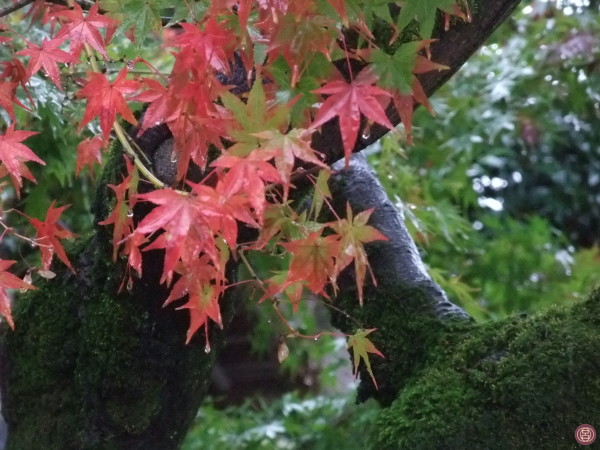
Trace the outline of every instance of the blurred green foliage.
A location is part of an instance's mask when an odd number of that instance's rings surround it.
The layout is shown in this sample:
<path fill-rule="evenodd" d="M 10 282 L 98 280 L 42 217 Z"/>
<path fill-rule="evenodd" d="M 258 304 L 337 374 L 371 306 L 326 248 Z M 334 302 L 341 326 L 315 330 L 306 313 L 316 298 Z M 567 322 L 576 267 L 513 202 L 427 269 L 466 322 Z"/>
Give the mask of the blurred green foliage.
<path fill-rule="evenodd" d="M 452 297 L 477 319 L 497 318 L 516 312 L 531 312 L 549 304 L 573 302 L 599 280 L 597 244 L 600 240 L 600 128 L 596 125 L 600 119 L 600 15 L 596 7 L 583 7 L 584 2 L 553 2 L 532 1 L 523 3 L 520 9 L 432 100 L 437 117 L 432 117 L 423 109 L 416 111 L 415 146 L 407 147 L 390 135 L 371 156 L 371 160 L 389 194 L 396 197 L 433 276 Z"/>
<path fill-rule="evenodd" d="M 369 440 L 379 408 L 374 401 L 355 406 L 352 398 L 345 396 L 329 397 L 319 396 L 304 400 L 295 394 L 286 394 L 276 402 L 266 403 L 259 400 L 249 400 L 241 406 L 217 409 L 209 403 L 201 408 L 197 417 L 197 424 L 188 435 L 182 449 L 186 450 L 255 449 L 299 449 L 330 450 L 342 445 L 345 450 L 361 450 L 369 447 Z"/>

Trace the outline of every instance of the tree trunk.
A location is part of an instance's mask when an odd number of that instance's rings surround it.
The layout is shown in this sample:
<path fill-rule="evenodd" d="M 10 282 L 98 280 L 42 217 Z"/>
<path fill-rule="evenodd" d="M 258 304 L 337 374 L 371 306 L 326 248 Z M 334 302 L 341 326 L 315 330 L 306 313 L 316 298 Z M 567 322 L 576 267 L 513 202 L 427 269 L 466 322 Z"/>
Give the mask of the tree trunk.
<path fill-rule="evenodd" d="M 209 382 L 215 351 L 206 352 L 203 336 L 195 336 L 189 345 L 185 345 L 188 315 L 171 307 L 161 308 L 169 293 L 159 282 L 162 270 L 163 253 L 159 251 L 143 252 L 143 277 L 135 282 L 129 292 L 124 286 L 125 266 L 123 261 L 113 262 L 110 229 L 99 225 L 91 236 L 79 240 L 69 253 L 78 273 L 58 269 L 56 278 L 40 284 L 40 288 L 20 297 L 14 306 L 15 332 L 4 329 L 3 350 L 3 411 L 9 430 L 7 448 L 15 450 L 118 449 L 146 449 L 167 450 L 178 449 L 195 415 Z M 96 223 L 107 217 L 110 203 L 108 184 L 118 182 L 122 174 L 121 151 L 113 150 L 112 160 L 107 164 L 95 204 Z M 218 349 L 221 331 L 211 328 L 211 343 Z M 226 319 L 231 308 L 224 305 L 223 312 Z M 223 303 L 232 306 L 231 294 Z"/>

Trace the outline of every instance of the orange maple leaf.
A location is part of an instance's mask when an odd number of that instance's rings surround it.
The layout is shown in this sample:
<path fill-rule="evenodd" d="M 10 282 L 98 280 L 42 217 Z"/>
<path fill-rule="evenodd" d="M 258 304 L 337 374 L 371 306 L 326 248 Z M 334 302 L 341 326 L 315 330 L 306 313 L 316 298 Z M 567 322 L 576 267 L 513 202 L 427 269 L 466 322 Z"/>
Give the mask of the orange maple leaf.
<path fill-rule="evenodd" d="M 315 294 L 324 294 L 324 288 L 328 281 L 334 277 L 335 271 L 335 258 L 339 256 L 340 250 L 340 243 L 338 237 L 334 235 L 322 237 L 320 230 L 309 234 L 307 238 L 294 241 L 282 244 L 285 249 L 290 252 L 293 256 L 290 266 L 288 276 L 284 287 L 288 286 L 299 281 L 305 281 L 308 288 Z"/>

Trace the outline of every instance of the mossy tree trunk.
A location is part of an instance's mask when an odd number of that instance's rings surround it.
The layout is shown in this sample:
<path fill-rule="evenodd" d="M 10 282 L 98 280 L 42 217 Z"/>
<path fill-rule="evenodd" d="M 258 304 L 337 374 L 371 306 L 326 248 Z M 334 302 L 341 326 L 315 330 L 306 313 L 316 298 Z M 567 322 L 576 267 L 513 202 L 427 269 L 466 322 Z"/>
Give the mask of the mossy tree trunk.
<path fill-rule="evenodd" d="M 206 352 L 203 336 L 195 336 L 189 345 L 185 345 L 188 316 L 172 307 L 162 308 L 169 291 L 159 283 L 162 271 L 163 252 L 158 251 L 145 252 L 143 256 L 143 277 L 135 281 L 130 290 L 125 287 L 125 265 L 123 261 L 112 262 L 111 229 L 99 225 L 90 236 L 79 240 L 69 252 L 77 273 L 57 268 L 57 277 L 39 284 L 39 289 L 21 296 L 14 306 L 15 331 L 3 330 L 3 412 L 9 431 L 7 448 L 17 450 L 116 449 L 174 449 L 178 448 L 197 411 L 209 382 L 215 351 Z M 119 182 L 123 169 L 121 152 L 114 148 L 99 187 L 94 209 L 96 223 L 107 217 L 111 202 L 109 183 Z M 218 349 L 221 331 L 211 329 L 212 345 Z M 224 316 L 228 315 L 235 293 L 225 299 Z M 137 218 L 147 213 L 143 206 L 135 211 Z"/>

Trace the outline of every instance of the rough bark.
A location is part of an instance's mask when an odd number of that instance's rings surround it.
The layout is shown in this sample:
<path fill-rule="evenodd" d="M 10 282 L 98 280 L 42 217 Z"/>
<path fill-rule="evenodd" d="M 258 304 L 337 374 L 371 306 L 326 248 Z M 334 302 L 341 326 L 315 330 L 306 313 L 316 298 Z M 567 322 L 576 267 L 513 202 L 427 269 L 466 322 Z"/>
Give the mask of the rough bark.
<path fill-rule="evenodd" d="M 580 448 L 573 437 L 576 427 L 584 423 L 600 425 L 600 302 L 600 288 L 592 293 L 586 301 L 569 307 L 553 308 L 533 317 L 516 316 L 504 320 L 481 325 L 469 320 L 461 310 L 450 304 L 441 290 L 426 274 L 413 242 L 407 232 L 400 213 L 391 203 L 363 157 L 354 156 L 349 168 L 338 173 L 332 186 L 341 205 L 348 200 L 355 211 L 375 207 L 370 222 L 386 233 L 391 241 L 370 245 L 368 253 L 379 286 L 366 289 L 364 308 L 358 306 L 350 272 L 336 304 L 366 327 L 378 327 L 377 332 L 371 335 L 375 344 L 385 355 L 385 360 L 373 357 L 373 369 L 380 388 L 375 390 L 368 374 L 361 373 L 359 400 L 376 397 L 386 408 L 381 412 L 372 442 L 375 449 L 485 449 Z M 333 323 L 344 331 L 353 332 L 357 324 L 340 315 Z"/>

